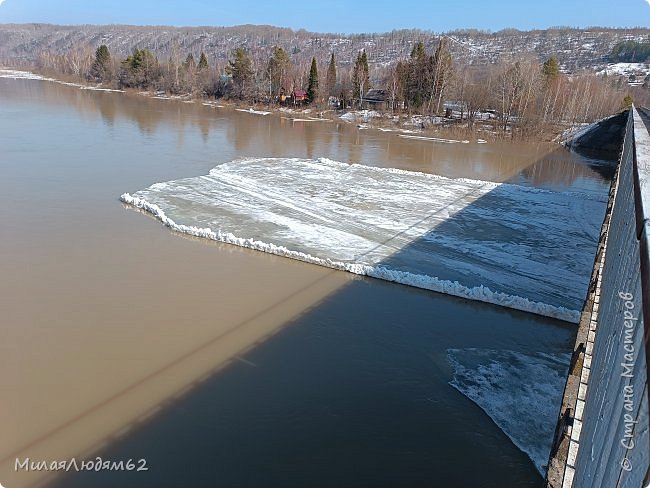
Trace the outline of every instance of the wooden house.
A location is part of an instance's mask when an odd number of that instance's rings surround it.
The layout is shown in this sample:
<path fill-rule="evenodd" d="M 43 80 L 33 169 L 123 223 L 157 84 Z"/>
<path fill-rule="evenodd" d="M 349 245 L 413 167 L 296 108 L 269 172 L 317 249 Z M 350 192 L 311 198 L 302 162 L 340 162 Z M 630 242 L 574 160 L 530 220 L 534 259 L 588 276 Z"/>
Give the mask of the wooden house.
<path fill-rule="evenodd" d="M 294 104 L 303 103 L 307 102 L 307 93 L 305 90 L 299 89 L 294 89 L 292 93 L 292 96 Z"/>
<path fill-rule="evenodd" d="M 371 89 L 366 92 L 363 98 L 363 102 L 364 108 L 379 110 L 385 110 L 390 109 L 390 96 L 387 90 L 379 89 Z"/>

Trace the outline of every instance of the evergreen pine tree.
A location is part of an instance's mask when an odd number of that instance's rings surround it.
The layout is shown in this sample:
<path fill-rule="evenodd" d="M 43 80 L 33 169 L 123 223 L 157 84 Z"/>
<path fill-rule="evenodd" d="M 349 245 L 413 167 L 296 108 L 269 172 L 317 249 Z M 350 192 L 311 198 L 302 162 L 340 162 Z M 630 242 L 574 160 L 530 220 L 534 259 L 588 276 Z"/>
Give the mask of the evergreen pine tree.
<path fill-rule="evenodd" d="M 95 59 L 90 69 L 89 77 L 101 82 L 109 80 L 112 76 L 110 62 L 111 59 L 109 51 L 106 45 L 102 45 L 96 50 Z"/>
<path fill-rule="evenodd" d="M 353 97 L 359 99 L 361 103 L 363 96 L 370 87 L 369 76 L 369 71 L 366 50 L 362 50 L 357 57 L 353 71 Z"/>
<path fill-rule="evenodd" d="M 334 56 L 332 52 L 331 56 L 326 77 L 326 81 L 327 95 L 329 96 L 333 95 L 335 89 L 336 83 L 336 68 Z"/>
<path fill-rule="evenodd" d="M 361 79 L 359 71 L 360 69 L 360 53 L 358 53 L 354 66 L 353 71 L 352 77 L 353 91 L 352 98 L 359 98 L 360 90 L 359 84 Z"/>
<path fill-rule="evenodd" d="M 367 78 L 368 84 L 369 86 L 369 69 L 367 55 L 365 50 L 362 51 L 361 60 L 362 64 L 365 75 Z"/>
<path fill-rule="evenodd" d="M 627 110 L 631 108 L 634 102 L 633 103 L 633 99 L 630 95 L 626 95 L 623 100 L 622 104 L 622 108 L 623 110 Z"/>
<path fill-rule="evenodd" d="M 447 38 L 442 37 L 434 54 L 432 60 L 432 73 L 429 73 L 429 82 L 426 87 L 430 93 L 429 98 L 429 110 L 435 109 L 436 114 L 442 109 L 444 92 L 450 78 L 453 64 L 451 55 L 449 51 Z"/>
<path fill-rule="evenodd" d="M 318 79 L 317 66 L 315 58 L 312 58 L 311 68 L 310 69 L 308 87 L 307 94 L 307 98 L 310 104 L 317 99 L 319 83 Z"/>
<path fill-rule="evenodd" d="M 110 61 L 110 54 L 107 46 L 105 45 L 101 45 L 96 51 L 96 59 L 95 57 L 96 62 L 102 65 L 107 65 Z"/>
<path fill-rule="evenodd" d="M 251 61 L 246 52 L 243 48 L 237 48 L 234 52 L 234 59 L 229 61 L 229 64 L 226 68 L 226 72 L 232 76 L 233 83 L 238 91 L 238 96 L 245 99 L 250 82 L 254 74 L 251 65 Z"/>
<path fill-rule="evenodd" d="M 206 57 L 204 53 L 202 52 L 201 52 L 199 61 L 198 66 L 198 70 L 201 70 L 208 69 L 208 62 Z"/>
<path fill-rule="evenodd" d="M 551 83 L 558 78 L 559 74 L 559 65 L 555 57 L 551 57 L 543 64 L 542 71 L 547 83 Z"/>
<path fill-rule="evenodd" d="M 195 62 L 193 55 L 190 52 L 187 57 L 183 65 L 184 68 L 189 71 L 194 69 L 196 65 Z"/>
<path fill-rule="evenodd" d="M 270 87 L 273 94 L 278 95 L 280 94 L 285 83 L 291 63 L 289 56 L 285 50 L 279 47 L 275 47 L 273 51 L 273 55 L 268 64 L 268 73 L 271 86 Z"/>
<path fill-rule="evenodd" d="M 421 59 L 425 57 L 426 53 L 424 45 L 420 40 L 413 48 L 411 52 L 411 58 L 414 59 Z"/>
<path fill-rule="evenodd" d="M 158 79 L 160 75 L 159 65 L 157 59 L 152 52 L 147 49 L 137 49 L 136 47 L 131 55 L 121 62 L 120 78 L 119 83 L 121 87 L 139 87 L 146 88 L 154 81 Z"/>

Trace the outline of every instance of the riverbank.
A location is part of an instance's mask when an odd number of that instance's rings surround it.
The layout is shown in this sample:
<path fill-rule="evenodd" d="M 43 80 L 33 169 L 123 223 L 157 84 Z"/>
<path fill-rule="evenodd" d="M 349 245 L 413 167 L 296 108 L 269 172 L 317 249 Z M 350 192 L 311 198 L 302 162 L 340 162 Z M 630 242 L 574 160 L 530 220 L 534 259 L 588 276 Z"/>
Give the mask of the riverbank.
<path fill-rule="evenodd" d="M 253 103 L 241 100 L 222 98 L 217 99 L 194 93 L 173 94 L 163 91 L 131 89 L 118 89 L 115 84 L 91 83 L 81 80 L 77 77 L 37 69 L 0 67 L 0 77 L 10 77 L 12 73 L 18 78 L 37 79 L 75 87 L 86 90 L 124 93 L 162 100 L 170 100 L 186 103 L 197 103 L 217 109 L 233 109 L 261 116 L 275 115 L 296 122 L 315 122 L 327 120 L 347 123 L 361 130 L 376 130 L 384 132 L 396 132 L 406 136 L 418 136 L 438 142 L 447 142 L 451 143 L 501 141 L 558 142 L 564 139 L 565 134 L 579 129 L 586 124 L 573 125 L 567 124 L 554 126 L 545 131 L 534 131 L 528 134 L 509 126 L 504 130 L 493 112 L 486 111 L 476 113 L 473 123 L 469 121 L 466 115 L 453 110 L 448 116 L 428 115 L 398 111 L 385 112 L 374 110 L 336 109 L 312 106 L 302 107 L 263 103 Z M 2 72 L 6 72 L 9 76 L 2 76 Z"/>

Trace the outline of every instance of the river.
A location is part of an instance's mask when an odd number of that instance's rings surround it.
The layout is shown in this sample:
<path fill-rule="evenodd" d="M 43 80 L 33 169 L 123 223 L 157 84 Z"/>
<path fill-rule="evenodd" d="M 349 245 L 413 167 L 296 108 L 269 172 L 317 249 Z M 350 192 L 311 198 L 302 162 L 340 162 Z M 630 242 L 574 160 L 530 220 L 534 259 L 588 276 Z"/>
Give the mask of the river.
<path fill-rule="evenodd" d="M 136 95 L 82 90 L 45 81 L 0 79 L 0 200 L 2 219 L 0 246 L 0 395 L 0 481 L 7 487 L 45 485 L 61 487 L 270 486 L 541 486 L 543 480 L 528 456 L 514 444 L 532 434 L 520 432 L 539 404 L 554 416 L 558 407 L 536 383 L 552 373 L 561 378 L 574 340 L 575 326 L 565 322 L 350 274 L 263 253 L 176 234 L 121 204 L 119 195 L 157 182 L 206 174 L 214 166 L 243 157 L 325 157 L 337 161 L 421 171 L 440 175 L 605 194 L 611 172 L 608 166 L 554 145 L 498 142 L 483 144 L 439 144 L 357 127 L 344 122 L 293 122 L 277 115 L 263 116 L 171 100 L 158 100 Z M 148 471 L 53 472 L 16 470 L 16 460 L 86 460 L 98 456 L 105 460 L 145 460 Z M 510 426 L 510 437 L 497 425 L 505 408 L 521 420 Z M 493 419 L 467 396 L 496 410 Z"/>

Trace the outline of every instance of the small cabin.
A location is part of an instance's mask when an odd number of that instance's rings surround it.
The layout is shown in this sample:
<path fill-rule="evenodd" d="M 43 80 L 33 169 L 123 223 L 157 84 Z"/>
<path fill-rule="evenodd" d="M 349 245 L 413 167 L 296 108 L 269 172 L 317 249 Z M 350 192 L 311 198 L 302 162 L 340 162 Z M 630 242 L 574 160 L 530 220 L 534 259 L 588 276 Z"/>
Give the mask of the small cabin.
<path fill-rule="evenodd" d="M 374 109 L 379 110 L 385 110 L 390 108 L 390 98 L 389 94 L 387 90 L 379 89 L 371 89 L 366 92 L 363 98 L 363 102 L 364 108 Z"/>
<path fill-rule="evenodd" d="M 307 99 L 307 93 L 305 90 L 299 89 L 294 89 L 292 93 L 292 96 L 294 103 L 304 103 Z"/>

